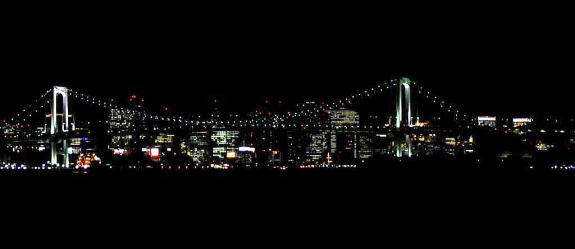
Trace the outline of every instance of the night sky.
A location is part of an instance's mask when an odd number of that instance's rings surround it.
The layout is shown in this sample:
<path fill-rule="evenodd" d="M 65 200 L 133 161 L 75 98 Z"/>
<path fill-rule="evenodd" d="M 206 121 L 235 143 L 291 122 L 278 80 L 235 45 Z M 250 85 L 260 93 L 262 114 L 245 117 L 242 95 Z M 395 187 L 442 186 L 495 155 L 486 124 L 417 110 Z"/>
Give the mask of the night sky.
<path fill-rule="evenodd" d="M 397 12 L 403 15 L 390 15 L 391 11 L 381 12 L 382 18 L 371 14 L 361 18 L 331 11 L 298 13 L 284 11 L 277 15 L 270 13 L 258 15 L 227 12 L 199 15 L 198 10 L 188 16 L 168 14 L 131 17 L 124 16 L 119 20 L 97 19 L 84 23 L 61 19 L 61 25 L 23 24 L 12 27 L 8 45 L 4 46 L 2 83 L 4 90 L 0 102 L 3 106 L 0 115 L 5 115 L 22 103 L 26 103 L 53 84 L 65 85 L 102 98 L 127 96 L 133 93 L 145 97 L 148 107 L 153 110 L 166 105 L 182 113 L 206 110 L 211 99 L 219 98 L 229 110 L 250 111 L 267 99 L 296 103 L 305 99 L 313 100 L 345 95 L 354 90 L 374 85 L 377 81 L 406 76 L 418 80 L 438 94 L 472 112 L 485 113 L 570 111 L 570 91 L 573 51 L 567 23 L 560 13 L 537 13 L 515 9 L 498 9 L 480 8 L 461 12 Z"/>

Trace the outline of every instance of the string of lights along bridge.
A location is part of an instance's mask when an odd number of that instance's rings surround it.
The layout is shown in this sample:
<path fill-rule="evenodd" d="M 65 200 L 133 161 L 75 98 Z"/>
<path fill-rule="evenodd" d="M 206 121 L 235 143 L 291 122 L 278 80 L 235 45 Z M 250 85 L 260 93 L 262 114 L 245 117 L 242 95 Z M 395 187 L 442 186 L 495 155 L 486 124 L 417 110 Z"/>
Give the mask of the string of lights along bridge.
<path fill-rule="evenodd" d="M 238 118 L 227 120 L 223 120 L 192 118 L 186 118 L 183 116 L 172 116 L 156 113 L 152 113 L 140 108 L 135 108 L 122 106 L 113 100 L 104 100 L 95 98 L 85 93 L 64 87 L 54 87 L 48 90 L 37 99 L 10 118 L 8 122 L 15 125 L 24 124 L 35 114 L 40 113 L 44 113 L 47 106 L 55 106 L 54 99 L 48 99 L 50 93 L 54 91 L 60 91 L 65 92 L 66 99 L 69 95 L 76 101 L 109 110 L 116 110 L 131 114 L 137 114 L 142 116 L 145 120 L 176 122 L 184 126 L 213 126 L 217 125 L 234 126 L 247 126 L 269 128 L 269 127 L 284 128 L 295 127 L 293 123 L 299 118 L 302 119 L 315 117 L 326 110 L 342 109 L 352 107 L 355 102 L 359 102 L 365 99 L 376 97 L 380 94 L 390 91 L 391 88 L 399 88 L 400 94 L 404 88 L 407 95 L 397 99 L 397 106 L 401 107 L 402 105 L 411 106 L 409 99 L 411 95 L 410 90 L 412 87 L 421 96 L 444 109 L 445 112 L 453 112 L 457 116 L 465 118 L 469 117 L 454 105 L 448 103 L 440 97 L 432 94 L 431 91 L 425 89 L 416 82 L 412 81 L 407 78 L 403 78 L 401 84 L 398 79 L 383 82 L 374 87 L 369 88 L 346 97 L 337 99 L 327 103 L 303 103 L 297 106 L 304 106 L 299 110 L 294 112 L 282 113 L 273 113 L 273 115 L 265 115 L 248 117 L 242 119 Z M 413 122 L 411 113 L 408 113 L 410 120 L 407 122 Z M 67 110 L 67 105 L 63 104 L 65 110 Z M 409 100 L 403 104 L 401 102 L 405 100 Z M 396 120 L 403 120 L 401 117 Z"/>
<path fill-rule="evenodd" d="M 214 169 L 271 167 L 280 169 L 297 168 L 350 168 L 380 157 L 410 157 L 434 154 L 462 155 L 474 153 L 473 128 L 480 124 L 490 123 L 484 117 L 479 119 L 466 113 L 459 107 L 434 94 L 420 84 L 407 78 L 401 78 L 378 83 L 374 86 L 344 97 L 325 102 L 310 101 L 298 104 L 292 111 L 256 111 L 242 115 L 225 113 L 221 110 L 214 110 L 206 115 L 172 115 L 147 111 L 134 95 L 127 104 L 120 101 L 98 99 L 80 91 L 62 86 L 54 86 L 2 123 L 2 154 L 5 161 L 2 167 L 63 168 L 124 167 L 132 168 L 153 167 L 183 168 L 187 169 L 206 168 Z M 531 122 L 527 117 L 524 123 Z"/>

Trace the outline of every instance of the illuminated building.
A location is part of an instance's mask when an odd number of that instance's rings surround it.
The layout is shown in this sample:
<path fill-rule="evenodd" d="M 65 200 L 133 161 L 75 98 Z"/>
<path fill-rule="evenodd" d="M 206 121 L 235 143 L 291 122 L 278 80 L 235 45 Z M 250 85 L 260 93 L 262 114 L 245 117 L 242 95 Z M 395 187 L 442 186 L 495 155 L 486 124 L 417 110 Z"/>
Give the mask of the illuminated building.
<path fill-rule="evenodd" d="M 272 129 L 260 129 L 256 130 L 246 130 L 241 133 L 239 144 L 243 147 L 255 147 L 255 154 L 248 154 L 244 153 L 244 156 L 253 156 L 253 164 L 259 166 L 273 166 L 281 163 L 283 159 L 279 161 L 276 160 L 286 151 L 286 139 L 287 133 L 284 131 L 280 131 Z"/>
<path fill-rule="evenodd" d="M 479 128 L 480 127 L 488 127 L 495 128 L 497 125 L 497 118 L 494 116 L 479 116 L 477 119 Z"/>
<path fill-rule="evenodd" d="M 237 147 L 236 143 L 238 142 L 239 135 L 239 131 L 220 130 L 218 131 L 213 131 L 211 135 L 211 142 L 213 143 L 212 154 L 212 158 L 215 160 L 220 159 L 224 159 L 228 158 L 231 159 L 236 157 Z"/>
<path fill-rule="evenodd" d="M 555 147 L 556 146 L 552 144 L 548 144 L 541 141 L 537 141 L 535 145 L 537 151 L 548 151 L 550 149 Z"/>
<path fill-rule="evenodd" d="M 131 153 L 136 153 L 141 154 L 144 147 L 146 149 L 154 147 L 156 138 L 162 135 L 155 132 L 168 132 L 168 130 L 149 127 L 150 123 L 146 121 L 147 119 L 145 113 L 138 111 L 142 109 L 143 98 L 139 100 L 136 95 L 131 95 L 123 105 L 126 105 L 132 107 L 130 109 L 124 108 L 109 108 L 108 127 L 108 136 L 110 136 L 111 141 L 108 146 L 110 150 L 114 152 L 114 155 L 127 155 Z M 168 144 L 161 144 L 164 148 Z M 159 121 L 153 124 L 158 125 Z"/>
<path fill-rule="evenodd" d="M 445 140 L 445 142 L 447 145 L 454 146 L 456 145 L 456 139 L 453 137 L 446 137 Z"/>
<path fill-rule="evenodd" d="M 359 159 L 367 159 L 373 157 L 374 152 L 373 145 L 373 136 L 375 136 L 371 133 L 366 132 L 364 133 L 358 133 L 357 136 L 357 154 Z"/>
<path fill-rule="evenodd" d="M 17 138 L 19 133 L 17 131 L 14 127 L 9 126 L 5 126 L 3 129 L 3 137 L 5 140 L 9 140 Z"/>
<path fill-rule="evenodd" d="M 162 148 L 164 150 L 171 151 L 175 148 L 174 143 L 174 135 L 172 134 L 160 133 L 160 134 L 156 136 L 156 138 L 154 142 L 154 146 L 158 146 Z"/>
<path fill-rule="evenodd" d="M 160 153 L 161 153 L 163 157 L 168 158 L 173 157 L 181 153 L 180 149 L 179 151 L 175 149 L 178 148 L 175 143 L 176 142 L 174 138 L 175 136 L 172 134 L 163 133 L 159 133 L 155 138 L 154 142 L 152 146 L 152 147 L 156 147 L 160 149 Z M 142 137 L 145 139 L 145 136 Z"/>
<path fill-rule="evenodd" d="M 513 126 L 514 128 L 521 127 L 529 126 L 533 121 L 533 119 L 531 118 L 513 118 L 512 123 L 513 121 Z"/>
<path fill-rule="evenodd" d="M 161 153 L 160 148 L 154 147 L 150 148 L 143 148 L 142 151 L 143 152 L 148 156 L 154 161 L 159 162 L 161 159 Z"/>
<path fill-rule="evenodd" d="M 101 164 L 101 159 L 94 153 L 85 153 L 87 154 L 81 153 L 76 161 L 76 167 L 79 168 L 88 168 L 93 165 L 97 164 Z"/>
<path fill-rule="evenodd" d="M 358 125 L 359 123 L 359 115 L 357 111 L 349 110 L 326 110 L 326 112 L 329 116 L 331 125 L 335 126 L 344 125 Z"/>
<path fill-rule="evenodd" d="M 268 160 L 270 164 L 268 165 L 277 165 L 281 163 L 282 161 L 282 155 L 283 155 L 281 151 L 277 150 L 274 150 L 270 151 Z"/>
<path fill-rule="evenodd" d="M 322 163 L 325 161 L 325 157 L 330 150 L 332 145 L 331 141 L 333 138 L 331 133 L 327 131 L 323 131 L 321 132 L 315 132 L 308 134 L 308 138 L 309 142 L 306 148 L 306 156 L 305 154 L 306 161 L 318 163 Z"/>
<path fill-rule="evenodd" d="M 237 151 L 237 153 L 238 163 L 239 163 L 245 166 L 251 166 L 254 164 L 255 160 L 255 154 L 256 150 L 255 147 L 244 146 L 240 146 Z"/>
<path fill-rule="evenodd" d="M 354 132 L 337 132 L 337 146 L 335 149 L 331 149 L 336 152 L 336 161 L 339 163 L 346 163 L 351 162 L 358 157 L 357 142 L 357 134 Z"/>
<path fill-rule="evenodd" d="M 111 149 L 122 149 L 126 150 L 133 149 L 133 141 L 136 137 L 136 127 L 137 125 L 136 114 L 119 109 L 111 109 L 109 120 L 109 128 L 108 132 L 111 136 Z"/>
<path fill-rule="evenodd" d="M 192 132 L 189 139 L 187 155 L 191 158 L 194 163 L 205 163 L 205 164 L 209 163 L 210 158 L 210 149 L 209 144 L 210 138 L 207 131 L 201 131 L 197 132 Z"/>

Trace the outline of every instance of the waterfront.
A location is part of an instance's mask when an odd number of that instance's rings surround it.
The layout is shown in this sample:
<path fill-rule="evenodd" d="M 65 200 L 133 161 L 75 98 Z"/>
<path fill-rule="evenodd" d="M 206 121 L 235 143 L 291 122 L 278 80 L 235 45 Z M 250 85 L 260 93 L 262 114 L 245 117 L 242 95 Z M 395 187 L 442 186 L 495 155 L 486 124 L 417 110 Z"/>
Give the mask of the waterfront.
<path fill-rule="evenodd" d="M 124 179 L 128 180 L 141 177 L 145 179 L 165 180 L 169 184 L 170 180 L 190 180 L 192 184 L 196 182 L 207 182 L 214 179 L 232 182 L 239 179 L 251 179 L 260 181 L 268 177 L 276 180 L 280 179 L 285 182 L 300 183 L 302 179 L 316 179 L 320 184 L 323 180 L 352 179 L 360 183 L 362 179 L 385 183 L 397 181 L 396 177 L 400 179 L 414 178 L 427 180 L 440 179 L 451 181 L 450 178 L 459 179 L 481 178 L 486 176 L 501 177 L 516 177 L 540 178 L 560 176 L 575 176 L 575 166 L 567 163 L 551 163 L 542 161 L 536 162 L 529 160 L 500 160 L 496 162 L 482 162 L 476 158 L 468 157 L 457 158 L 446 156 L 436 156 L 410 159 L 391 159 L 377 161 L 367 164 L 351 167 L 328 167 L 320 165 L 316 167 L 270 168 L 236 168 L 232 169 L 212 168 L 189 168 L 176 166 L 148 167 L 99 167 L 94 168 L 26 167 L 0 167 L 0 177 L 7 179 L 11 177 L 33 177 L 49 179 L 52 175 L 63 179 Z"/>
<path fill-rule="evenodd" d="M 474 115 L 464 112 L 461 107 L 451 104 L 410 78 L 400 78 L 377 82 L 374 86 L 331 101 L 309 101 L 290 106 L 271 106 L 240 114 L 219 109 L 217 98 L 209 112 L 175 116 L 167 107 L 160 113 L 151 112 L 143 107 L 144 97 L 130 95 L 124 103 L 115 99 L 105 100 L 62 86 L 54 86 L 46 91 L 32 104 L 2 122 L 0 141 L 0 171 L 34 171 L 73 172 L 90 175 L 94 172 L 177 172 L 182 175 L 205 171 L 256 172 L 299 172 L 329 170 L 392 171 L 396 168 L 416 168 L 422 171 L 467 171 L 472 168 L 536 172 L 567 172 L 575 170 L 575 118 L 568 115 Z M 461 162 L 455 167 L 445 167 L 451 161 Z M 69 106 L 73 99 L 75 104 L 73 111 Z M 381 102 L 389 103 L 382 108 Z"/>

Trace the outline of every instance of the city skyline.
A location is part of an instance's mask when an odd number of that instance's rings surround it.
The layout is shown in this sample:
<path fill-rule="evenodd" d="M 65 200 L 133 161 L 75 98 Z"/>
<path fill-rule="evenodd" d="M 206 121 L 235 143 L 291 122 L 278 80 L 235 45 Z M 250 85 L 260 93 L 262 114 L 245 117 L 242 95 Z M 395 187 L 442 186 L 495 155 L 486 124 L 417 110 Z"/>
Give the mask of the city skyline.
<path fill-rule="evenodd" d="M 447 156 L 462 160 L 475 159 L 488 167 L 498 158 L 533 170 L 538 163 L 537 169 L 571 169 L 570 161 L 563 161 L 562 166 L 550 165 L 551 161 L 537 161 L 544 155 L 558 153 L 569 158 L 575 132 L 575 118 L 568 116 L 554 116 L 547 113 L 525 113 L 513 116 L 478 115 L 467 111 L 462 105 L 453 103 L 418 81 L 405 77 L 381 81 L 377 85 L 352 92 L 347 95 L 323 101 L 303 102 L 293 106 L 284 107 L 276 103 L 243 113 L 227 112 L 218 105 L 219 100 L 213 100 L 213 108 L 201 114 L 182 114 L 173 112 L 167 106 L 159 113 L 144 107 L 146 101 L 142 96 L 132 95 L 127 100 L 99 98 L 65 86 L 54 86 L 9 118 L 2 120 L 3 168 L 14 169 L 31 168 L 35 169 L 56 168 L 86 169 L 103 167 L 109 169 L 157 168 L 214 169 L 272 168 L 280 170 L 318 168 L 353 168 L 377 165 L 376 161 Z M 494 138 L 510 144 L 505 148 L 487 142 Z M 51 160 L 44 161 L 49 148 Z M 522 137 L 522 142 L 518 143 L 515 139 Z M 14 160 L 24 164 L 14 164 Z"/>

